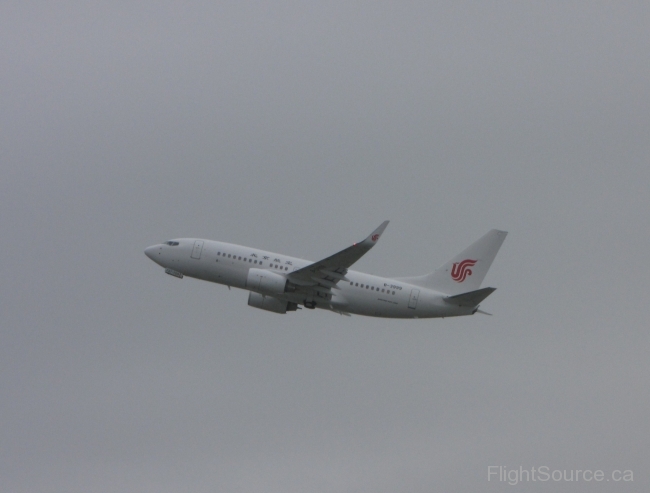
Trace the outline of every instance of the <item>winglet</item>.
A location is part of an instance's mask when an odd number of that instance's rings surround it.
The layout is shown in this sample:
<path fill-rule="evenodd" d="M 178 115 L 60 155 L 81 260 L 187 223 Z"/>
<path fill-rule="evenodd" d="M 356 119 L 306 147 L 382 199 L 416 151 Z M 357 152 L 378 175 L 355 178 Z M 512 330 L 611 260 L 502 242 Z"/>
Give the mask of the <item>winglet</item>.
<path fill-rule="evenodd" d="M 373 246 L 379 239 L 386 228 L 390 220 L 386 220 L 378 227 L 361 243 L 369 246 Z"/>

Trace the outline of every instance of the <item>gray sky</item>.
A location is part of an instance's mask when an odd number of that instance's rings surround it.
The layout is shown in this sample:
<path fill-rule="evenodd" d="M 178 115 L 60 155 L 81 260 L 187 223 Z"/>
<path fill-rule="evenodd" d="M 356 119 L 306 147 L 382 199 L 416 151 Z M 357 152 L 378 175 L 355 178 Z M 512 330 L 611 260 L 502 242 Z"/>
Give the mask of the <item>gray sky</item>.
<path fill-rule="evenodd" d="M 0 301 L 0 480 L 6 492 L 274 492 L 589 491 L 648 490 L 650 377 L 648 321 L 650 207 L 650 5 L 646 2 L 184 2 L 4 2 L 0 6 L 0 243 L 2 249 Z M 282 316 L 246 307 L 247 293 L 190 279 L 174 280 L 143 255 L 144 247 L 170 238 L 188 236 L 218 239 L 317 260 L 363 238 L 384 219 L 392 220 L 380 244 L 354 267 L 388 277 L 429 272 L 493 227 L 511 232 L 484 283 L 499 289 L 481 306 L 496 315 L 441 320 L 395 321 L 303 311 Z M 527 483 L 514 486 L 486 478 L 489 465 L 633 471 L 634 483 Z"/>

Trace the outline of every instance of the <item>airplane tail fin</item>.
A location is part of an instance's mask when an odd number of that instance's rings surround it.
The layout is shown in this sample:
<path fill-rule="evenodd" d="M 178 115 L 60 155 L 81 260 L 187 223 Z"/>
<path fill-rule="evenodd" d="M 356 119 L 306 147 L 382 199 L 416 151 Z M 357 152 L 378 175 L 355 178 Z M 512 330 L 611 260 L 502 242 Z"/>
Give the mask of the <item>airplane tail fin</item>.
<path fill-rule="evenodd" d="M 452 296 L 478 290 L 508 232 L 493 229 L 452 259 L 430 274 L 417 277 L 403 278 L 405 281 L 441 292 Z"/>

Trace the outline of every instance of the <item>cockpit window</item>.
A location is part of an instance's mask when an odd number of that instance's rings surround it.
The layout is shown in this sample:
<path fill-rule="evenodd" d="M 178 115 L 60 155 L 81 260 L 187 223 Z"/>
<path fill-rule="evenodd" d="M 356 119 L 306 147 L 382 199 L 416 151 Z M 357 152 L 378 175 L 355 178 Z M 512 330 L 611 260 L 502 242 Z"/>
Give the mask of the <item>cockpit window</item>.
<path fill-rule="evenodd" d="M 179 242 L 175 241 L 168 241 L 163 244 L 165 244 L 171 246 L 178 246 L 179 244 Z"/>

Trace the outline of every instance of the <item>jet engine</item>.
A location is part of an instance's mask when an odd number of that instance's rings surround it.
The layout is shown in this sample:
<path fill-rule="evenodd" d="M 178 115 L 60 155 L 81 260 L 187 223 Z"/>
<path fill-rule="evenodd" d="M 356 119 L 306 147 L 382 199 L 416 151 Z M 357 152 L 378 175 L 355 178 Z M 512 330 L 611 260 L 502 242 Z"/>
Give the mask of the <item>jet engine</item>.
<path fill-rule="evenodd" d="M 288 311 L 297 311 L 297 303 L 284 301 L 271 296 L 267 296 L 251 291 L 249 294 L 248 305 L 250 306 L 277 313 L 284 314 Z"/>
<path fill-rule="evenodd" d="M 282 275 L 262 269 L 250 268 L 248 273 L 246 283 L 246 287 L 247 289 L 270 294 L 279 294 L 287 291 L 287 279 Z"/>

